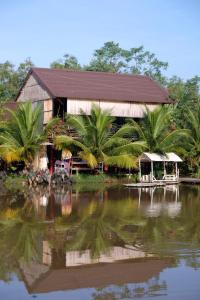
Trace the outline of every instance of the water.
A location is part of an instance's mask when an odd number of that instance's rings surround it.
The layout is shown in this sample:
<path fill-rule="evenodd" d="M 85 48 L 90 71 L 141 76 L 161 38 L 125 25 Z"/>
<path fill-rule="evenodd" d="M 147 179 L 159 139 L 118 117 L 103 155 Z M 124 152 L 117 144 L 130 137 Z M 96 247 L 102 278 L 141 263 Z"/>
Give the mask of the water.
<path fill-rule="evenodd" d="M 0 200 L 0 300 L 22 300 L 34 298 L 44 300 L 78 300 L 93 300 L 151 299 L 164 300 L 183 299 L 200 300 L 200 187 L 190 186 L 170 186 L 163 188 L 139 189 L 129 189 L 122 186 L 108 187 L 90 185 L 86 187 L 80 186 L 72 189 L 62 188 L 56 189 L 38 188 L 24 192 L 5 191 Z"/>

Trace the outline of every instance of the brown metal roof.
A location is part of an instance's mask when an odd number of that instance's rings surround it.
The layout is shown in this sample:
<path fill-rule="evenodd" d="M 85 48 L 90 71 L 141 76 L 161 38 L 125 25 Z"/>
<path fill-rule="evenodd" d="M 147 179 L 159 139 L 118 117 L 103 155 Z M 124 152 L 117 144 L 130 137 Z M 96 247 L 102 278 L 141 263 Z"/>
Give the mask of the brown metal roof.
<path fill-rule="evenodd" d="M 120 285 L 130 283 L 139 283 L 144 282 L 153 277 L 158 275 L 164 269 L 172 265 L 172 259 L 151 259 L 135 260 L 129 260 L 121 262 L 117 262 L 108 264 L 99 264 L 61 269 L 51 269 L 45 273 L 43 268 L 39 268 L 44 272 L 41 277 L 39 275 L 36 280 L 32 282 L 31 272 L 22 268 L 23 275 L 25 283 L 30 293 L 44 293 L 62 290 L 70 290 L 84 288 L 99 288 L 113 284 Z M 33 284 L 29 284 L 30 281 Z"/>
<path fill-rule="evenodd" d="M 125 101 L 147 103 L 171 103 L 173 102 L 169 97 L 169 93 L 156 82 L 147 76 L 139 75 L 135 75 L 119 74 L 102 72 L 80 71 L 76 71 L 57 69 L 37 68 L 33 68 L 30 72 L 47 91 L 52 97 L 61 97 L 75 99 L 103 100 Z"/>

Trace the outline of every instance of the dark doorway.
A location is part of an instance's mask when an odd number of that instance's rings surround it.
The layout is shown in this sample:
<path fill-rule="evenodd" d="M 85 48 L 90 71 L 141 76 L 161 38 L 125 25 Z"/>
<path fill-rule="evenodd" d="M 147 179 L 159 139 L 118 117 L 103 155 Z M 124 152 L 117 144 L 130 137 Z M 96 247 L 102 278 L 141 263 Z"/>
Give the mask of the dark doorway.
<path fill-rule="evenodd" d="M 62 119 L 63 120 L 64 120 L 66 112 L 67 112 L 67 99 L 65 98 L 56 98 L 55 100 L 54 98 L 53 105 L 53 115 L 54 117 L 58 117 Z"/>

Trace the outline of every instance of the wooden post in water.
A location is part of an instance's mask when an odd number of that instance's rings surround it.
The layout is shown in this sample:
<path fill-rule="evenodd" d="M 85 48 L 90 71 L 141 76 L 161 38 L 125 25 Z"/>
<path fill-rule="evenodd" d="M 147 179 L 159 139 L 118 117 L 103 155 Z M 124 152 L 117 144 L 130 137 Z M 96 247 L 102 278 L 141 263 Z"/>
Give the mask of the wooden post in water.
<path fill-rule="evenodd" d="M 139 157 L 139 180 L 141 183 L 141 162 Z"/>

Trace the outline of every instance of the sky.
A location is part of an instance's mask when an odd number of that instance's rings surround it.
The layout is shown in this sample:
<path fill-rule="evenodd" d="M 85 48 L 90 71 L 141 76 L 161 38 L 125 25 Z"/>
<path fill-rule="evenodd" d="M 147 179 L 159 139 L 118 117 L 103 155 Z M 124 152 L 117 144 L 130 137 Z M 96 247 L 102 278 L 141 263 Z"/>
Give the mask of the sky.
<path fill-rule="evenodd" d="M 90 60 L 94 50 L 102 47 L 105 42 L 110 41 L 118 42 L 122 48 L 126 49 L 143 45 L 145 49 L 156 54 L 158 59 L 169 62 L 169 66 L 165 75 L 170 76 L 176 75 L 184 79 L 187 79 L 200 74 L 200 0 L 0 0 L 0 64 L 8 60 L 17 65 L 29 56 L 37 67 L 49 67 L 50 63 L 68 53 L 76 56 L 81 64 L 87 64 Z"/>

